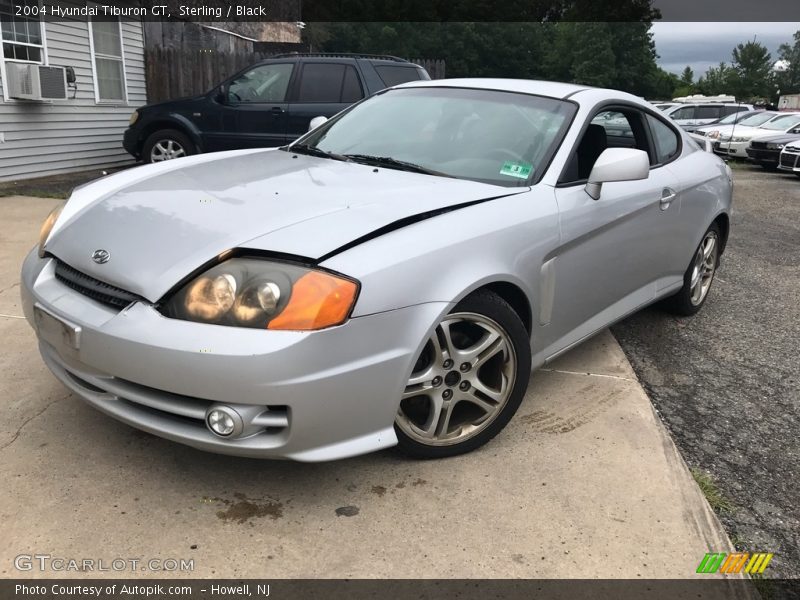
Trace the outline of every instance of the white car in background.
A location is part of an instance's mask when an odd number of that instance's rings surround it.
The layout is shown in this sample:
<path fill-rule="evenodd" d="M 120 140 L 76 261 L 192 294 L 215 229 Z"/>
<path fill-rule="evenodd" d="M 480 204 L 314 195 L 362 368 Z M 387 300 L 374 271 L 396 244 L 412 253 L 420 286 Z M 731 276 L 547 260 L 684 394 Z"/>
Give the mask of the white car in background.
<path fill-rule="evenodd" d="M 718 141 L 714 142 L 713 148 L 715 153 L 738 158 L 747 158 L 747 148 L 753 139 L 772 136 L 781 133 L 787 133 L 800 125 L 800 112 L 793 112 L 789 113 L 780 113 L 759 127 L 749 127 L 739 124 L 729 132 L 720 134 Z"/>
<path fill-rule="evenodd" d="M 696 128 L 693 133 L 714 140 L 718 139 L 721 134 L 731 132 L 734 128 L 738 128 L 742 126 L 753 127 L 757 127 L 778 116 L 780 113 L 773 111 L 753 111 L 737 120 L 738 113 L 733 114 L 726 117 L 718 122 Z"/>
<path fill-rule="evenodd" d="M 702 103 L 680 104 L 662 111 L 680 126 L 694 126 L 708 124 L 712 123 L 728 115 L 744 111 L 753 111 L 753 106 L 748 104 L 732 103 L 723 103 L 719 102 L 713 103 L 706 102 Z"/>
<path fill-rule="evenodd" d="M 783 171 L 792 172 L 800 178 L 800 140 L 786 144 L 781 152 L 779 160 L 778 168 Z"/>

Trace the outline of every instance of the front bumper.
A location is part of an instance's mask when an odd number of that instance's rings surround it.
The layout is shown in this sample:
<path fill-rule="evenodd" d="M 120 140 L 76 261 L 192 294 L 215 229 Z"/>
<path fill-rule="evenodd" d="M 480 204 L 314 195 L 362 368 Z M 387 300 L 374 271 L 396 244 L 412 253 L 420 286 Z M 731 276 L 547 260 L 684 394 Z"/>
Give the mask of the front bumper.
<path fill-rule="evenodd" d="M 754 162 L 767 165 L 777 165 L 779 160 L 780 150 L 776 150 L 765 148 L 759 148 L 747 147 L 746 152 L 749 159 Z"/>
<path fill-rule="evenodd" d="M 165 318 L 151 306 L 139 301 L 120 311 L 102 305 L 65 286 L 54 276 L 54 259 L 40 259 L 33 250 L 23 264 L 21 292 L 25 316 L 37 332 L 43 359 L 55 376 L 78 396 L 110 416 L 150 433 L 207 451 L 259 458 L 288 458 L 303 461 L 333 460 L 370 452 L 397 444 L 393 426 L 401 394 L 416 356 L 440 315 L 449 310 L 449 303 L 429 303 L 352 319 L 341 326 L 316 332 L 265 331 L 199 324 Z M 250 416 L 257 432 L 239 439 L 220 438 L 207 429 L 203 418 L 208 407 L 220 402 Z M 52 330 L 65 321 L 71 334 Z"/>
<path fill-rule="evenodd" d="M 788 151 L 784 148 L 780 155 L 778 167 L 781 170 L 789 172 L 800 173 L 800 148 L 793 148 Z"/>
<path fill-rule="evenodd" d="M 720 141 L 713 142 L 713 148 L 714 152 L 720 155 L 738 158 L 748 158 L 747 149 L 750 143 L 749 141 L 742 142 Z"/>
<path fill-rule="evenodd" d="M 124 131 L 122 145 L 125 151 L 132 155 L 137 161 L 141 156 L 140 132 L 138 128 L 129 127 Z"/>

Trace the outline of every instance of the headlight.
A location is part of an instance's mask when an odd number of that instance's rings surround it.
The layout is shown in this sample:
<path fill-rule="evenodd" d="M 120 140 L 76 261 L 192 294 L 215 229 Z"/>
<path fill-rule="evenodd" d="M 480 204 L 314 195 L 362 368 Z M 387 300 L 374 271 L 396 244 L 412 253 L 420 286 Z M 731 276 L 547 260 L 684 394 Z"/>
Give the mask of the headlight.
<path fill-rule="evenodd" d="M 133 126 L 135 124 L 139 117 L 139 115 L 138 111 L 135 111 L 131 114 L 129 122 L 129 126 Z"/>
<path fill-rule="evenodd" d="M 720 132 L 717 130 L 712 130 L 714 131 L 710 131 L 707 135 L 707 137 L 715 139 L 720 137 Z"/>
<path fill-rule="evenodd" d="M 292 264 L 252 258 L 232 258 L 210 269 L 181 288 L 166 301 L 160 311 L 167 317 L 203 323 L 274 330 L 316 330 L 341 324 L 348 318 L 356 300 L 359 285 L 355 281 L 329 272 Z"/>
<path fill-rule="evenodd" d="M 64 207 L 63 203 L 51 211 L 47 218 L 45 220 L 41 227 L 39 237 L 38 254 L 40 258 L 44 258 L 45 253 L 44 248 L 46 242 L 54 226 Z"/>

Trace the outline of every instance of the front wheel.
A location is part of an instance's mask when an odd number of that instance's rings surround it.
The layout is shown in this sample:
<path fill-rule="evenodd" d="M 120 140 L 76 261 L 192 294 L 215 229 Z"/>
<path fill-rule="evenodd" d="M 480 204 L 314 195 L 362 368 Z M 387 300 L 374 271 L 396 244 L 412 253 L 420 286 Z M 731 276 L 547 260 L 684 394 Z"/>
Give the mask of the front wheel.
<path fill-rule="evenodd" d="M 147 138 L 143 146 L 142 155 L 144 162 L 149 163 L 161 162 L 195 154 L 197 153 L 197 149 L 188 136 L 181 131 L 170 129 L 156 131 Z"/>
<path fill-rule="evenodd" d="M 702 307 L 706 300 L 719 264 L 721 248 L 721 233 L 718 225 L 714 222 L 704 235 L 684 276 L 684 285 L 678 293 L 664 301 L 665 308 L 676 315 L 689 316 L 696 314 Z"/>
<path fill-rule="evenodd" d="M 522 322 L 510 305 L 497 295 L 487 291 L 480 291 L 464 299 L 436 327 L 417 360 L 402 397 L 395 424 L 399 447 L 404 453 L 417 458 L 441 458 L 469 452 L 488 442 L 503 429 L 518 409 L 527 387 L 531 368 L 531 358 L 528 334 Z"/>

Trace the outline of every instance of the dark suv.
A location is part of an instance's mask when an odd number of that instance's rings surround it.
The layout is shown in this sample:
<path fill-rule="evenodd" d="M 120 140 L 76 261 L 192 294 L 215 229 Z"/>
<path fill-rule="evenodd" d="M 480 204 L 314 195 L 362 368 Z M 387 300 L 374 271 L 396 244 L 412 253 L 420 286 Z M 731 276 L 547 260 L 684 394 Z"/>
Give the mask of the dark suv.
<path fill-rule="evenodd" d="M 159 103 L 139 108 L 132 117 L 130 126 L 124 134 L 123 147 L 133 156 L 146 162 L 155 162 L 198 153 L 245 148 L 281 146 L 307 133 L 311 119 L 319 116 L 330 117 L 352 104 L 383 89 L 409 81 L 430 79 L 428 73 L 420 66 L 395 57 L 363 55 L 291 54 L 277 56 L 246 68 L 202 96 Z"/>

